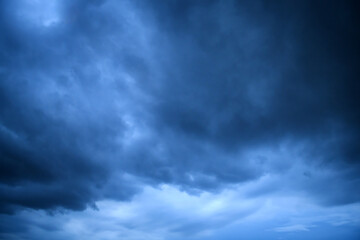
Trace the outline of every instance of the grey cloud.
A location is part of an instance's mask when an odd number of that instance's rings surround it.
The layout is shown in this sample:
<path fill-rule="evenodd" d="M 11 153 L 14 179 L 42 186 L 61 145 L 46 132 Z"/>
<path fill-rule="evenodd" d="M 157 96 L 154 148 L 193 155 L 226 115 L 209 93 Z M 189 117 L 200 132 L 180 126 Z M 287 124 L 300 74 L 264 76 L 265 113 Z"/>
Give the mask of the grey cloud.
<path fill-rule="evenodd" d="M 11 213 L 19 207 L 42 209 L 66 208 L 79 211 L 103 198 L 128 200 L 142 188 L 141 184 L 157 185 L 163 183 L 173 184 L 190 192 L 205 191 L 219 191 L 230 185 L 258 179 L 265 174 L 283 174 L 291 170 L 293 165 L 291 157 L 277 161 L 277 156 L 248 158 L 246 152 L 267 147 L 276 153 L 281 143 L 290 142 L 294 146 L 304 146 L 301 161 L 312 168 L 339 169 L 341 173 L 332 175 L 334 184 L 319 195 L 318 187 L 327 180 L 310 177 L 309 184 L 289 180 L 290 189 L 303 189 L 322 202 L 345 204 L 359 201 L 359 196 L 351 191 L 359 176 L 359 113 L 358 80 L 359 34 L 355 27 L 357 19 L 355 3 L 317 2 L 275 3 L 227 2 L 213 1 L 205 2 L 171 1 L 167 3 L 134 1 L 126 1 L 120 4 L 114 1 L 63 1 L 58 8 L 59 21 L 47 27 L 15 14 L 22 2 L 9 3 L 1 2 L 2 19 L 0 28 L 3 33 L 0 41 L 1 55 L 0 87 L 1 211 Z M 276 189 L 288 188 L 280 182 Z M 339 188 L 346 194 L 337 195 Z"/>

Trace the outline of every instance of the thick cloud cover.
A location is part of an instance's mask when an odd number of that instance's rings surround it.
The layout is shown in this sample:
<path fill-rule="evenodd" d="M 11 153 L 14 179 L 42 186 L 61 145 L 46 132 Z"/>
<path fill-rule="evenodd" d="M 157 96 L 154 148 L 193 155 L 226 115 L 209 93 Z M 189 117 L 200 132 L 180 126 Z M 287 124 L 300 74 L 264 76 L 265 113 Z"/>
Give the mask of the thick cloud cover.
<path fill-rule="evenodd" d="M 234 202 L 255 199 L 253 205 L 239 209 L 237 218 L 225 211 L 224 219 L 203 221 L 203 215 L 190 221 L 188 217 L 182 217 L 179 225 L 168 230 L 188 234 L 222 226 L 253 213 L 262 207 L 256 201 L 278 195 L 300 196 L 322 208 L 337 208 L 360 203 L 360 192 L 356 190 L 360 182 L 360 84 L 358 80 L 360 68 L 359 4 L 355 1 L 279 1 L 271 3 L 264 1 L 102 1 L 17 0 L 0 2 L 0 202 L 1 222 L 24 220 L 16 231 L 8 224 L 1 223 L 0 231 L 6 233 L 28 229 L 30 212 L 45 211 L 58 214 L 58 210 L 73 214 L 73 211 L 98 209 L 97 202 L 111 201 L 140 202 L 149 187 L 172 186 L 195 198 L 207 194 L 218 194 L 240 188 L 241 197 L 231 198 Z M 284 226 L 271 226 L 276 232 L 307 231 L 313 225 L 292 224 Z M 240 186 L 255 184 L 245 192 Z M 143 216 L 157 219 L 156 213 Z M 134 222 L 147 224 L 136 218 Z M 191 223 L 182 225 L 183 220 Z"/>

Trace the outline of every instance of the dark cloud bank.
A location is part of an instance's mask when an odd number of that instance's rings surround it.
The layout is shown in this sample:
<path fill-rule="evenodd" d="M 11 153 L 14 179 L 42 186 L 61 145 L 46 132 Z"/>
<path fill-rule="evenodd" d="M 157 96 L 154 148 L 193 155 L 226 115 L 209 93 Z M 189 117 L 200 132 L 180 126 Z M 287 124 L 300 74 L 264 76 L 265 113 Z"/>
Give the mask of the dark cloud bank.
<path fill-rule="evenodd" d="M 334 206 L 359 202 L 360 156 L 360 114 L 359 57 L 360 52 L 359 3 L 355 1 L 168 1 L 126 1 L 121 3 L 110 1 L 59 1 L 55 7 L 23 1 L 0 1 L 0 210 L 4 217 L 27 208 L 49 210 L 82 210 L 95 206 L 96 201 L 104 199 L 129 200 L 146 185 L 173 184 L 190 193 L 202 191 L 219 191 L 232 185 L 255 180 L 266 174 L 284 176 L 284 180 L 253 193 L 259 195 L 274 191 L 303 191 L 322 206 Z M 289 154 L 277 156 L 284 145 L 294 150 Z M 289 169 L 295 170 L 297 178 L 285 178 Z M 307 170 L 291 168 L 300 162 Z"/>

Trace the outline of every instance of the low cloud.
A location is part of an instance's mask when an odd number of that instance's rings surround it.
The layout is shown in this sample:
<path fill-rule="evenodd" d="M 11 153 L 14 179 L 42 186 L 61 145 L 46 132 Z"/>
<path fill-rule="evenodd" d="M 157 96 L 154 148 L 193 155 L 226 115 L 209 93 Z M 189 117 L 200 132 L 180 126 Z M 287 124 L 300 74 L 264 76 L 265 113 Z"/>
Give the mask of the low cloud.
<path fill-rule="evenodd" d="M 357 205 L 360 200 L 360 194 L 353 190 L 359 185 L 360 107 L 358 73 L 360 33 L 355 26 L 359 19 L 356 3 L 323 2 L 311 1 L 273 3 L 245 1 L 171 1 L 164 3 L 149 1 L 78 0 L 72 1 L 46 1 L 15 0 L 10 2 L 0 1 L 0 172 L 0 216 L 15 222 L 23 217 L 24 222 L 18 224 L 21 230 L 28 228 L 26 213 L 47 212 L 64 219 L 60 212 L 79 215 L 100 209 L 102 203 L 126 206 L 140 200 L 137 212 L 144 212 L 143 218 L 134 219 L 140 229 L 139 222 L 157 229 L 169 222 L 166 232 L 183 233 L 189 237 L 208 230 L 226 228 L 243 218 L 254 217 L 268 199 L 292 197 L 329 209 Z M 293 226 L 312 226 L 304 223 L 281 222 L 267 229 L 284 229 Z M 17 232 L 9 225 L 4 224 L 1 231 Z M 222 214 L 206 221 L 206 213 L 212 216 L 218 211 Z M 162 212 L 159 203 L 172 206 Z M 162 231 L 152 236 L 162 239 Z M 349 225 L 346 219 L 336 223 Z M 185 201 L 176 203 L 174 196 Z M 239 200 L 246 205 L 234 204 Z M 195 215 L 186 215 L 189 210 Z M 149 198 L 146 202 L 140 196 Z"/>

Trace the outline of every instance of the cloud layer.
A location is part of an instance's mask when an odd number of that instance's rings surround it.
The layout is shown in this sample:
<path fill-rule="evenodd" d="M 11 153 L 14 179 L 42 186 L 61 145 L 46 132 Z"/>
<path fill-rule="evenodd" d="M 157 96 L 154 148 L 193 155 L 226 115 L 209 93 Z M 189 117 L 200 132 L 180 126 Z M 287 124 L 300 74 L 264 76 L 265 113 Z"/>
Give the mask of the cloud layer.
<path fill-rule="evenodd" d="M 268 200 L 294 196 L 322 209 L 355 208 L 360 200 L 360 193 L 356 191 L 360 178 L 360 147 L 359 50 L 358 5 L 355 1 L 341 2 L 304 1 L 268 3 L 264 1 L 122 1 L 57 1 L 16 0 L 10 2 L 0 1 L 0 209 L 2 221 L 22 221 L 19 232 L 34 224 L 28 217 L 38 213 L 45 219 L 49 218 L 63 226 L 67 215 L 58 215 L 60 210 L 83 221 L 98 209 L 101 217 L 117 204 L 124 207 L 135 205 L 145 214 L 132 218 L 130 227 L 120 220 L 119 224 L 126 229 L 128 239 L 141 239 L 142 234 L 134 238 L 141 225 L 160 231 L 146 238 L 161 239 L 171 233 L 191 236 L 215 229 L 222 228 L 256 213 Z M 279 226 L 263 225 L 274 232 L 313 231 L 315 223 L 283 221 Z M 186 202 L 165 204 L 173 206 L 166 215 L 162 215 L 160 202 L 178 195 Z M 212 204 L 223 214 L 204 217 L 201 208 Z M 7 224 L 2 224 L 0 231 L 15 237 L 17 231 Z M 181 213 L 193 208 L 193 218 Z M 117 238 L 115 233 L 103 239 Z M 237 200 L 243 202 L 244 206 L 236 205 Z M 171 221 L 181 223 L 172 227 Z M 237 196 L 228 197 L 228 191 Z M 214 196 L 223 199 L 217 203 Z M 44 211 L 56 215 L 50 217 Z"/>

